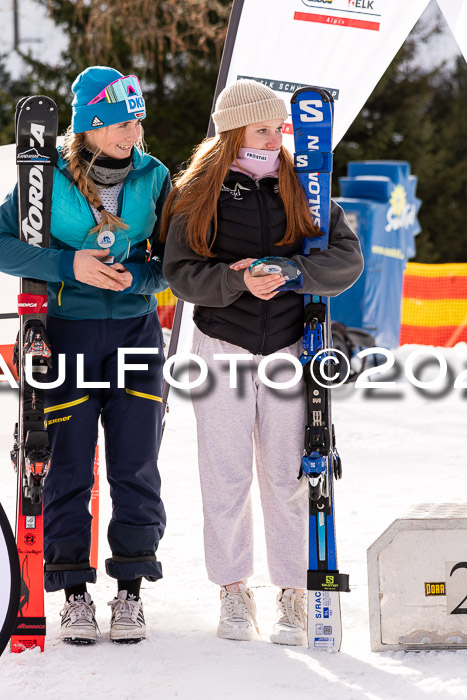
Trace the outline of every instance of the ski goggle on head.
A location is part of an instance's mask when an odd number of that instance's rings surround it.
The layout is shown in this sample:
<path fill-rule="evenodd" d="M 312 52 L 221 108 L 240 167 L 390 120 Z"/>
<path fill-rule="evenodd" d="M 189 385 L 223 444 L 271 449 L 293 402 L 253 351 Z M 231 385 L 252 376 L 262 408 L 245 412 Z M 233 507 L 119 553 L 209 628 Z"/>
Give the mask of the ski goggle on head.
<path fill-rule="evenodd" d="M 138 78 L 134 75 L 129 75 L 117 79 L 104 88 L 101 92 L 88 103 L 89 106 L 100 102 L 104 100 L 107 102 L 112 104 L 126 101 L 129 98 L 136 96 L 142 96 L 142 90 Z"/>

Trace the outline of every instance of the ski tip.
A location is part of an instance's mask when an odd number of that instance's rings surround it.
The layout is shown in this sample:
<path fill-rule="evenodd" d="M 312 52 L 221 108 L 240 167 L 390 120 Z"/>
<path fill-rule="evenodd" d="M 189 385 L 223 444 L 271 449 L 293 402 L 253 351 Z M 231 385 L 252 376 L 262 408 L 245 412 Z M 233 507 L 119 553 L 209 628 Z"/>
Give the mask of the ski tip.
<path fill-rule="evenodd" d="M 26 100 L 30 99 L 30 96 L 22 96 L 18 101 L 16 105 L 16 113 L 18 113 L 25 102 Z"/>
<path fill-rule="evenodd" d="M 305 86 L 295 91 L 291 99 L 291 104 L 295 104 L 299 98 L 300 94 L 307 92 L 314 92 L 319 94 L 323 102 L 328 102 L 332 103 L 334 100 L 330 91 L 324 88 L 317 86 Z"/>
<path fill-rule="evenodd" d="M 34 118 L 45 118 L 46 114 L 48 119 L 52 119 L 54 123 L 58 125 L 58 109 L 56 104 L 52 98 L 44 95 L 33 95 L 28 97 L 24 97 L 19 100 L 16 107 L 15 118 L 15 124 L 17 129 L 19 117 L 22 113 L 26 114 L 30 112 L 34 114 Z"/>
<path fill-rule="evenodd" d="M 25 97 L 21 97 L 19 101 L 17 102 L 15 114 L 15 133 L 16 135 L 17 124 L 19 115 L 22 107 L 25 102 L 25 101 L 29 99 L 29 96 L 23 96 Z M 16 137 L 15 135 L 15 139 L 16 141 Z"/>
<path fill-rule="evenodd" d="M 27 104 L 46 104 L 51 107 L 57 110 L 57 105 L 51 97 L 44 95 L 30 95 L 32 96 L 21 97 L 17 104 L 17 109 L 21 109 Z"/>

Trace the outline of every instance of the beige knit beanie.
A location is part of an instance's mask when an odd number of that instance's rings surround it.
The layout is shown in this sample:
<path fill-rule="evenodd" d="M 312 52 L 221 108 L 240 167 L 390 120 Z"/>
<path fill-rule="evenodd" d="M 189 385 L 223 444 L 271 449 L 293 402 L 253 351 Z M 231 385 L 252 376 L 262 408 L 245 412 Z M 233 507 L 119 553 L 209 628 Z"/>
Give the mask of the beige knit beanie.
<path fill-rule="evenodd" d="M 270 88 L 253 80 L 243 79 L 235 82 L 222 90 L 218 97 L 212 118 L 216 128 L 216 132 L 220 133 L 240 127 L 263 121 L 277 119 L 286 120 L 288 115 L 284 101 L 276 96 Z"/>

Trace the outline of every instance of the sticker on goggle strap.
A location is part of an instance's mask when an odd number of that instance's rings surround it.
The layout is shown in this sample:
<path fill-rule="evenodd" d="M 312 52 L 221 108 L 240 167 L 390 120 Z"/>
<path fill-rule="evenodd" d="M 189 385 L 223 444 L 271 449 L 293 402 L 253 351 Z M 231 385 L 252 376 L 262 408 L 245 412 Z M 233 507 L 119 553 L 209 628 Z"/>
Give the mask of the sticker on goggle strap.
<path fill-rule="evenodd" d="M 118 79 L 110 84 L 105 88 L 87 104 L 95 104 L 105 99 L 108 103 L 116 103 L 125 101 L 130 97 L 142 95 L 140 84 L 136 76 L 130 75 Z"/>
<path fill-rule="evenodd" d="M 129 113 L 140 112 L 141 110 L 145 111 L 145 102 L 143 96 L 134 96 L 125 100 L 127 106 L 127 110 Z"/>
<path fill-rule="evenodd" d="M 131 77 L 122 78 L 109 85 L 105 90 L 105 94 L 108 101 L 112 103 L 122 101 L 131 96 L 137 96 L 142 94 L 138 79 Z"/>

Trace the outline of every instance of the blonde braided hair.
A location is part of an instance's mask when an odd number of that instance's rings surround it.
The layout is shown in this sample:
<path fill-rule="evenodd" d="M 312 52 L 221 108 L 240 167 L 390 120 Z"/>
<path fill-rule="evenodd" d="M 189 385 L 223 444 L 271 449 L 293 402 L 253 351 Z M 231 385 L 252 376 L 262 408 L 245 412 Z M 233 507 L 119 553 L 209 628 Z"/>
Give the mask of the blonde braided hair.
<path fill-rule="evenodd" d="M 107 211 L 104 207 L 96 185 L 89 175 L 89 171 L 101 152 L 100 150 L 94 155 L 90 163 L 86 162 L 82 157 L 80 152 L 84 145 L 85 137 L 85 133 L 73 133 L 70 125 L 65 134 L 65 138 L 61 153 L 63 159 L 67 162 L 71 174 L 79 190 L 92 206 L 99 210 L 102 217 L 102 221 L 89 231 L 90 233 L 99 232 L 104 228 L 114 230 L 119 229 L 128 229 L 129 227 L 121 218 Z"/>

